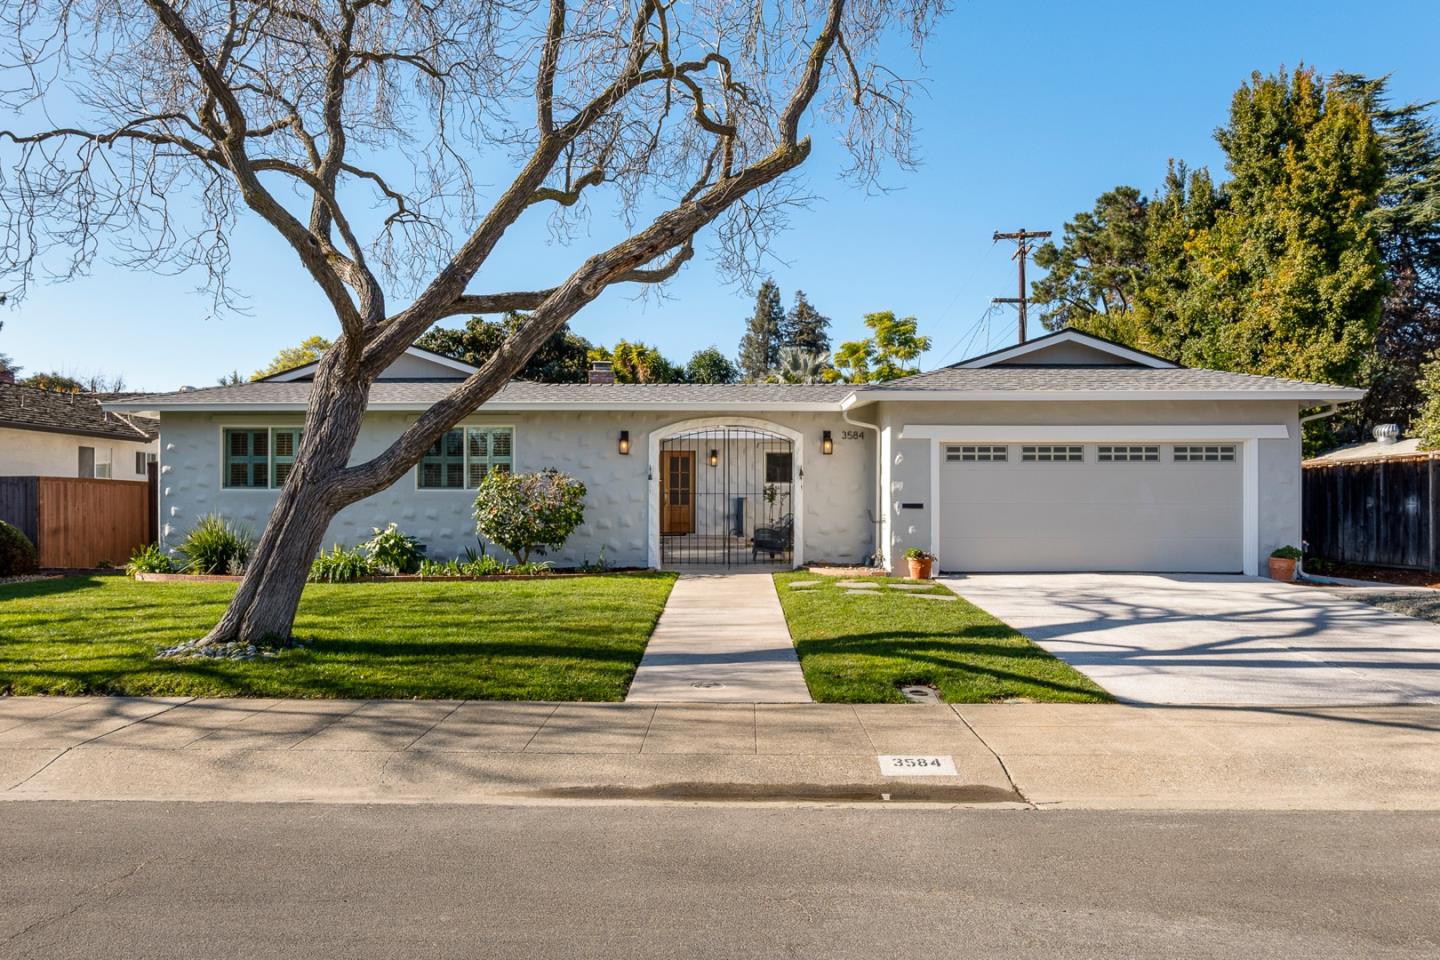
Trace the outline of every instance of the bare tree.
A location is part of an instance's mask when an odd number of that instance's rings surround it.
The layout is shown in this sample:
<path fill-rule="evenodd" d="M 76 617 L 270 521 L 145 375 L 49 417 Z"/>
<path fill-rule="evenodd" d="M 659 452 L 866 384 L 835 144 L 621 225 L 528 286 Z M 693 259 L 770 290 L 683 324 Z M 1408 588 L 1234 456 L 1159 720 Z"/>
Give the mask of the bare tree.
<path fill-rule="evenodd" d="M 814 112 L 849 151 L 849 176 L 870 182 L 886 159 L 910 164 L 909 82 L 878 61 L 888 30 L 898 29 L 918 52 L 945 0 L 138 0 L 0 0 L 0 29 L 8 33 L 0 95 L 28 132 L 2 130 L 3 270 L 17 296 L 44 270 L 70 276 L 86 270 L 109 233 L 117 259 L 138 269 L 199 269 L 220 304 L 229 303 L 230 232 L 239 215 L 258 215 L 290 250 L 330 303 L 342 331 L 316 372 L 299 452 L 228 611 L 204 640 L 214 642 L 288 637 L 309 565 L 337 511 L 400 480 L 437 438 L 494 394 L 545 340 L 611 285 L 661 283 L 692 257 L 697 232 L 712 226 L 720 267 L 743 272 L 766 243 L 795 193 L 787 178 L 812 152 L 802 128 Z M 526 310 L 528 318 L 486 364 L 405 429 L 389 448 L 366 462 L 349 464 L 372 382 L 431 325 L 447 316 Z M 533 207 L 547 209 L 556 234 L 570 239 L 594 202 L 624 219 L 628 238 L 579 256 L 571 273 L 549 289 L 479 293 L 472 286 L 508 229 Z M 503 162 L 510 180 L 487 194 L 477 183 Z"/>

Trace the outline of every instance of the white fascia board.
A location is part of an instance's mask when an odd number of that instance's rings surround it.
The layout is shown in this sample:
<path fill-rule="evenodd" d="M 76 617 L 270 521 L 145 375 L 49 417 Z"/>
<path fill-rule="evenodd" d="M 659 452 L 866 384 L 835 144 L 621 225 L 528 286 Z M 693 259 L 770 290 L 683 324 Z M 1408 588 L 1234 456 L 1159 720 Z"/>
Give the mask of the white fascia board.
<path fill-rule="evenodd" d="M 758 415 L 778 411 L 813 412 L 839 412 L 840 408 L 836 402 L 761 403 L 749 402 L 708 403 L 684 402 L 609 404 L 590 402 L 499 402 L 484 403 L 476 412 L 571 412 L 582 411 L 628 413 L 644 413 L 649 411 L 746 412 Z M 117 412 L 148 413 L 157 415 L 168 412 L 239 413 L 305 411 L 309 406 L 304 403 L 199 403 L 168 402 L 160 405 L 152 401 L 148 404 L 106 403 L 103 407 Z M 372 402 L 367 405 L 368 411 L 405 412 L 424 412 L 434 404 L 411 402 Z"/>
<path fill-rule="evenodd" d="M 1178 364 L 1070 329 L 1009 348 L 956 364 L 956 368 L 985 368 L 1019 357 L 1064 343 L 1079 343 L 1088 348 L 1152 368 L 1177 368 Z"/>
<path fill-rule="evenodd" d="M 1107 402 L 1142 401 L 1288 401 L 1304 403 L 1347 402 L 1361 399 L 1366 391 L 1337 387 L 1311 390 L 1214 390 L 1210 391 L 1142 390 L 1108 391 L 1085 390 L 1073 391 L 993 391 L 920 390 L 866 391 L 854 394 L 855 404 L 877 402 L 1074 402 L 1086 401 Z"/>
<path fill-rule="evenodd" d="M 905 424 L 899 437 L 904 440 L 922 439 L 951 442 L 1032 441 L 1215 441 L 1222 440 L 1287 439 L 1290 435 L 1285 424 L 1149 425 L 1014 425 Z"/>
<path fill-rule="evenodd" d="M 412 346 L 405 349 L 404 354 L 450 369 L 470 375 L 477 372 L 479 368 L 447 356 Z M 318 368 L 319 361 L 313 361 L 306 364 L 261 379 L 268 382 L 292 382 L 312 373 Z"/>

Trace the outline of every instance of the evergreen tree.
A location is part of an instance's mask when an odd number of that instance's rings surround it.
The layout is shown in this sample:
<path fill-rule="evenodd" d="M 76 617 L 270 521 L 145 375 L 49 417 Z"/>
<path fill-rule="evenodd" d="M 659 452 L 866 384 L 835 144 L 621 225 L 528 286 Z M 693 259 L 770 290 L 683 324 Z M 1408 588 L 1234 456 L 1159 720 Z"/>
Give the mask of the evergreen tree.
<path fill-rule="evenodd" d="M 739 378 L 739 372 L 733 363 L 716 347 L 712 345 L 693 354 L 685 368 L 685 380 L 690 383 L 707 384 L 726 384 L 735 383 Z"/>
<path fill-rule="evenodd" d="M 747 323 L 746 331 L 739 344 L 739 367 L 741 375 L 745 380 L 752 381 L 762 380 L 778 363 L 781 340 L 786 319 L 779 288 L 772 279 L 765 279 L 757 292 L 754 311 Z"/>
<path fill-rule="evenodd" d="M 1421 374 L 1417 387 L 1422 400 L 1410 429 L 1410 434 L 1420 439 L 1420 448 L 1426 451 L 1440 449 L 1440 354 L 1433 354 L 1429 360 L 1420 367 Z"/>
<path fill-rule="evenodd" d="M 785 318 L 782 331 L 781 345 L 814 355 L 828 354 L 831 345 L 829 334 L 830 320 L 813 307 L 803 291 L 797 291 L 791 308 Z"/>
<path fill-rule="evenodd" d="M 457 359 L 475 366 L 482 366 L 523 323 L 527 316 L 511 310 L 498 321 L 479 316 L 472 317 L 462 329 L 435 327 L 415 341 L 417 346 Z M 564 325 L 543 343 L 517 375 L 516 379 L 546 383 L 585 383 L 588 377 L 589 354 L 593 345 Z"/>
<path fill-rule="evenodd" d="M 1104 316 L 1131 311 L 1146 270 L 1147 202 L 1138 189 L 1122 185 L 1099 196 L 1092 211 L 1082 211 L 1063 226 L 1062 243 L 1047 242 L 1035 250 L 1034 263 L 1049 272 L 1032 285 L 1032 300 L 1041 307 L 1040 318 L 1046 329 L 1057 330 L 1069 325 L 1089 329 L 1089 320 L 1096 314 Z"/>

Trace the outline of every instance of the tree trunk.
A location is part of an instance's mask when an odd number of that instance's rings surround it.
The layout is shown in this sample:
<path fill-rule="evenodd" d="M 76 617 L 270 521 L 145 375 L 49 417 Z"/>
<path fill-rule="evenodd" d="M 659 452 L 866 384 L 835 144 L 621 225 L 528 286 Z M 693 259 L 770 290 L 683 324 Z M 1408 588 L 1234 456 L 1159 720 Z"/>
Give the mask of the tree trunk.
<path fill-rule="evenodd" d="M 301 442 L 292 469 L 245 568 L 241 584 L 222 618 L 200 643 L 204 645 L 231 642 L 269 642 L 290 640 L 298 606 L 310 569 L 332 519 L 345 506 L 374 492 L 342 483 L 340 475 L 348 461 L 365 414 L 368 383 L 352 381 L 343 371 L 332 374 L 329 365 L 323 362 L 314 383 Z M 342 361 L 337 356 L 333 366 L 339 367 Z"/>

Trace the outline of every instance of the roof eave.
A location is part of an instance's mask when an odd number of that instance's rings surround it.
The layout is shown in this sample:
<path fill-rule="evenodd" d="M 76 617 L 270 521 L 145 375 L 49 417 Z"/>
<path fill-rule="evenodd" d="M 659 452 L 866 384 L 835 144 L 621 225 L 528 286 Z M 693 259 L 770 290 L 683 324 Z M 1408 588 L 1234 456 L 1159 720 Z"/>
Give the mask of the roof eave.
<path fill-rule="evenodd" d="M 845 400 L 843 408 L 881 401 L 941 402 L 971 401 L 1010 402 L 1101 401 L 1108 402 L 1169 400 L 1180 401 L 1253 401 L 1278 400 L 1306 403 L 1352 402 L 1363 398 L 1365 390 L 1335 387 L 1326 389 L 1220 390 L 1048 390 L 868 390 L 857 391 Z"/>
<path fill-rule="evenodd" d="M 642 412 L 650 410 L 744 412 L 765 409 L 805 412 L 836 412 L 841 409 L 839 401 L 768 402 L 744 401 L 705 402 L 701 401 L 636 401 L 625 402 L 577 401 L 493 401 L 482 405 L 477 412 L 586 411 L 611 412 Z M 148 403 L 106 405 L 109 410 L 137 413 L 144 412 L 156 415 L 181 412 L 200 413 L 304 412 L 308 406 L 304 403 L 226 403 L 184 402 L 156 404 L 153 400 Z M 405 401 L 401 402 L 372 402 L 366 407 L 369 411 L 392 412 L 424 412 L 434 404 Z"/>

